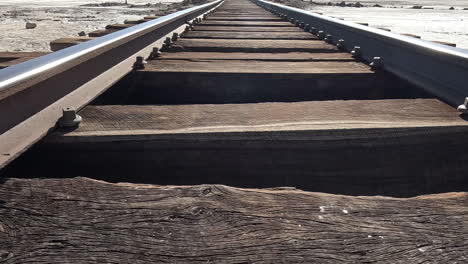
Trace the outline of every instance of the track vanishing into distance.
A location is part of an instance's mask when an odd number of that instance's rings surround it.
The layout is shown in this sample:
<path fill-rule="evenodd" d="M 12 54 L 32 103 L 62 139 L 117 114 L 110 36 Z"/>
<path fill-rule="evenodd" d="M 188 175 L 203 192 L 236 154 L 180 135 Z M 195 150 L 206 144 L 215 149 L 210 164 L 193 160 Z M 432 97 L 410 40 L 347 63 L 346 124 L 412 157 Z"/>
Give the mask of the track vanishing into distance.
<path fill-rule="evenodd" d="M 51 43 L 52 53 L 2 53 L 0 77 L 0 109 L 14 109 L 18 112 L 10 118 L 2 114 L 1 139 L 2 164 L 0 192 L 0 263 L 96 263 L 200 262 L 231 263 L 275 262 L 336 263 L 463 263 L 468 261 L 468 194 L 468 128 L 463 105 L 460 75 L 468 64 L 461 50 L 389 33 L 359 25 L 340 24 L 316 14 L 317 24 L 308 23 L 302 11 L 263 1 L 228 0 L 210 3 L 163 17 L 151 16 L 90 33 L 88 37 L 59 39 Z M 361 46 L 352 44 L 356 34 Z M 413 56 L 402 60 L 401 53 Z"/>

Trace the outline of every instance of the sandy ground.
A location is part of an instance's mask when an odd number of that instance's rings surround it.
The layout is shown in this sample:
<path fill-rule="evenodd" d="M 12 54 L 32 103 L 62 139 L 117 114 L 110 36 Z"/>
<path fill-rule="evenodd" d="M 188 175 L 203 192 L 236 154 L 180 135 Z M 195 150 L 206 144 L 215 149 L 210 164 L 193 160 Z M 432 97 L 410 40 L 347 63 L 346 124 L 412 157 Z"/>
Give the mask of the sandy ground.
<path fill-rule="evenodd" d="M 89 32 L 98 29 L 103 29 L 107 24 L 120 23 L 127 19 L 138 19 L 144 16 L 156 14 L 165 10 L 171 2 L 178 2 L 178 0 L 170 1 L 164 0 L 160 1 L 152 0 L 129 0 L 129 4 L 135 4 L 139 5 L 149 3 L 154 4 L 161 3 L 161 6 L 141 7 L 135 7 L 131 8 L 126 6 L 100 7 L 85 7 L 80 5 L 92 3 L 100 3 L 95 1 L 71 0 L 38 0 L 34 1 L 28 0 L 0 0 L 0 51 L 49 51 L 49 42 L 58 38 L 76 36 L 82 31 Z M 26 22 L 32 22 L 37 24 L 36 29 L 25 29 Z M 123 2 L 123 0 L 117 0 Z"/>
<path fill-rule="evenodd" d="M 348 21 L 361 22 L 367 22 L 370 26 L 387 28 L 396 33 L 406 33 L 418 35 L 422 37 L 422 39 L 448 42 L 457 44 L 457 47 L 461 48 L 468 49 L 468 10 L 464 11 L 457 10 L 453 11 L 445 10 L 422 10 L 402 9 L 380 8 L 344 8 L 322 7 L 312 7 L 310 10 L 322 12 L 326 15 L 342 18 Z"/>
<path fill-rule="evenodd" d="M 83 31 L 87 33 L 94 30 L 104 28 L 107 24 L 121 23 L 126 19 L 135 19 L 158 13 L 169 4 L 180 0 L 128 0 L 129 4 L 141 6 L 132 8 L 125 6 L 101 7 L 86 7 L 82 4 L 107 2 L 107 0 L 100 1 L 82 0 L 0 0 L 0 51 L 49 51 L 49 41 L 63 37 L 77 36 L 79 32 Z M 458 47 L 468 49 L 468 10 L 462 10 L 468 7 L 468 0 L 449 0 L 445 1 L 437 0 L 364 0 L 359 1 L 367 7 L 360 8 L 329 6 L 322 5 L 304 4 L 307 10 L 322 12 L 326 15 L 343 18 L 350 21 L 361 22 L 367 22 L 371 26 L 388 28 L 397 33 L 409 33 L 419 35 L 428 40 L 436 40 L 456 43 Z M 25 22 L 37 23 L 37 28 L 29 30 L 25 29 Z M 339 3 L 341 0 L 311 0 L 316 3 Z M 162 3 L 157 7 L 140 7 L 147 3 L 153 4 Z M 432 9 L 410 9 L 415 5 L 421 5 Z M 382 8 L 371 7 L 375 4 L 380 4 Z M 124 2 L 124 0 L 108 0 L 114 2 Z M 448 10 L 452 6 L 456 10 Z M 346 2 L 355 3 L 356 0 Z"/>

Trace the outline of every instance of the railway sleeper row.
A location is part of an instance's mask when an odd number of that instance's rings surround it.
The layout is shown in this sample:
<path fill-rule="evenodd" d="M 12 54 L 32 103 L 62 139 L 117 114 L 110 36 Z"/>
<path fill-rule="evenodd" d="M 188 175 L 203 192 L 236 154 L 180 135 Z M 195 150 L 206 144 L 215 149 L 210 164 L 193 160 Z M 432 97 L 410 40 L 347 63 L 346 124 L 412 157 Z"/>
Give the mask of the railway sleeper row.
<path fill-rule="evenodd" d="M 82 176 L 114 182 L 121 181 L 172 185 L 219 184 L 258 188 L 291 186 L 310 191 L 355 195 L 382 195 L 404 197 L 441 192 L 466 191 L 468 186 L 466 145 L 468 141 L 466 121 L 455 109 L 415 86 L 387 72 L 372 68 L 347 53 L 248 1 L 227 1 L 212 14 L 163 48 L 160 55 L 148 59 L 143 68 L 137 69 L 79 112 L 84 120 L 77 129 L 57 129 L 3 171 L 5 176 L 40 177 L 71 177 Z M 129 21 L 125 24 L 110 26 L 100 33 L 93 32 L 90 37 L 97 37 L 157 17 L 148 17 L 140 21 Z M 91 38 L 85 37 L 52 42 L 54 51 Z"/>

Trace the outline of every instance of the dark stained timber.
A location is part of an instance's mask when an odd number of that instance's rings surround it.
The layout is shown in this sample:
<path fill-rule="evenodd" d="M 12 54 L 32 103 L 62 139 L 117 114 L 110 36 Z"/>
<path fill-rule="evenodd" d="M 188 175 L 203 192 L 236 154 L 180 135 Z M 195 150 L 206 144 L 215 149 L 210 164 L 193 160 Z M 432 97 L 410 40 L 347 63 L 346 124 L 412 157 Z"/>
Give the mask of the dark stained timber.
<path fill-rule="evenodd" d="M 289 188 L 283 189 L 241 189 L 217 185 L 205 185 L 181 187 L 125 184 L 111 184 L 83 178 L 69 179 L 35 179 L 31 180 L 7 179 L 0 187 L 0 261 L 6 264 L 33 263 L 278 263 L 465 263 L 468 257 L 468 207 L 468 194 L 462 193 L 424 196 L 408 199 L 399 199 L 379 197 L 354 197 L 305 192 Z"/>

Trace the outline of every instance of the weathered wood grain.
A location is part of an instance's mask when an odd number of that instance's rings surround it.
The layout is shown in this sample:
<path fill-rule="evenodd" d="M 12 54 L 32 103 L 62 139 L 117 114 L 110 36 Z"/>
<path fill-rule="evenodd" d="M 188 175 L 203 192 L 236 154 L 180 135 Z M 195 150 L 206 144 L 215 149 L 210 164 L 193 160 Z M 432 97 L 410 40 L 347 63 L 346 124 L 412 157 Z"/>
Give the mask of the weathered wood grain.
<path fill-rule="evenodd" d="M 316 40 L 319 38 L 309 33 L 303 32 L 234 32 L 212 31 L 190 31 L 183 34 L 182 37 L 185 38 L 211 39 L 268 39 L 297 40 Z"/>
<path fill-rule="evenodd" d="M 147 22 L 152 20 L 154 19 L 141 19 L 137 20 L 126 20 L 125 19 L 124 24 L 139 24 Z"/>
<path fill-rule="evenodd" d="M 48 54 L 48 52 L 0 52 L 0 69 L 6 68 L 35 58 L 38 57 Z"/>
<path fill-rule="evenodd" d="M 111 24 L 106 26 L 106 29 L 114 29 L 119 30 L 127 28 L 134 26 L 134 24 Z"/>
<path fill-rule="evenodd" d="M 184 51 L 203 52 L 270 52 L 274 53 L 287 52 L 319 52 L 323 53 L 328 52 L 339 52 L 338 48 L 334 45 L 328 44 L 322 41 L 314 40 L 260 40 L 238 39 L 180 39 L 167 51 L 174 52 Z"/>
<path fill-rule="evenodd" d="M 84 42 L 94 39 L 94 37 L 73 37 L 71 38 L 63 38 L 55 40 L 50 42 L 51 51 L 56 51 L 70 47 L 81 43 Z"/>
<path fill-rule="evenodd" d="M 205 20 L 209 21 L 213 20 L 230 21 L 283 21 L 283 19 L 276 16 L 247 16 L 243 15 L 231 16 L 226 16 L 212 15 L 214 16 L 210 16 Z"/>
<path fill-rule="evenodd" d="M 58 132 L 48 139 L 54 141 L 73 142 L 83 137 L 122 135 L 184 133 L 216 133 L 241 132 L 324 130 L 405 128 L 438 127 L 451 127 L 468 126 L 468 122 L 452 107 L 436 99 L 395 99 L 387 100 L 312 101 L 308 102 L 286 103 L 280 103 L 200 105 L 113 105 L 91 106 L 85 107 L 80 113 L 86 121 L 78 128 L 65 134 Z"/>
<path fill-rule="evenodd" d="M 303 32 L 303 30 L 297 27 L 254 27 L 256 26 L 249 27 L 221 26 L 209 26 L 197 25 L 194 29 L 194 31 L 218 31 L 239 32 Z"/>
<path fill-rule="evenodd" d="M 158 73 L 165 72 L 200 72 L 223 73 L 244 73 L 299 74 L 329 74 L 364 74 L 373 75 L 374 73 L 369 66 L 358 62 L 352 61 L 345 62 L 341 61 L 257 61 L 232 60 L 228 61 L 204 59 L 188 59 L 184 61 L 178 60 L 155 60 L 149 61 L 142 72 L 154 72 Z"/>
<path fill-rule="evenodd" d="M 216 105 L 138 106 L 89 106 L 80 112 L 83 122 L 78 129 L 71 131 L 57 131 L 35 147 L 28 155 L 24 156 L 6 176 L 16 177 L 20 175 L 58 177 L 86 176 L 109 181 L 123 181 L 178 185 L 214 183 L 242 187 L 265 187 L 294 186 L 305 190 L 354 195 L 384 195 L 406 197 L 421 194 L 468 190 L 467 165 L 468 124 L 452 107 L 435 100 L 383 100 L 379 101 L 347 101 Z"/>
<path fill-rule="evenodd" d="M 232 21 L 226 20 L 228 21 L 214 20 L 205 20 L 199 25 L 208 26 L 234 26 L 238 27 L 245 26 L 266 27 L 294 27 L 294 24 L 284 21 Z"/>
<path fill-rule="evenodd" d="M 103 29 L 101 30 L 96 30 L 88 33 L 88 36 L 91 37 L 100 37 L 117 31 L 121 29 Z"/>
<path fill-rule="evenodd" d="M 185 60 L 161 60 L 149 61 L 144 70 L 137 71 L 138 85 L 134 87 L 131 97 L 127 103 L 134 104 L 175 104 L 210 103 L 244 103 L 267 102 L 285 102 L 315 100 L 408 98 L 425 95 L 410 85 L 390 75 L 371 71 L 368 66 L 356 62 L 348 61 L 266 61 L 241 60 L 199 59 L 194 58 Z"/>
<path fill-rule="evenodd" d="M 349 53 L 313 53 L 301 52 L 279 53 L 244 53 L 234 52 L 230 53 L 214 52 L 168 52 L 166 53 L 162 53 L 158 60 L 245 60 L 268 61 L 289 61 L 287 62 L 300 61 L 355 61 Z"/>
<path fill-rule="evenodd" d="M 43 179 L 30 180 L 6 179 L 0 186 L 0 261 L 5 264 L 38 263 L 384 263 L 392 264 L 399 263 L 465 263 L 468 259 L 468 210 L 466 206 L 468 199 L 467 193 L 452 193 L 404 199 L 377 197 L 353 197 L 304 192 L 292 189 L 241 189 L 218 185 L 189 186 L 185 187 L 124 184 L 111 184 L 83 178 L 65 180 Z"/>

